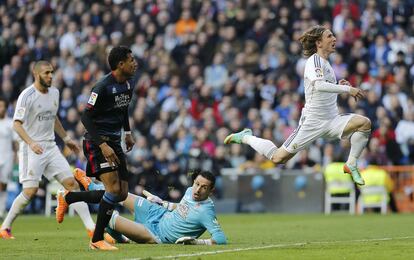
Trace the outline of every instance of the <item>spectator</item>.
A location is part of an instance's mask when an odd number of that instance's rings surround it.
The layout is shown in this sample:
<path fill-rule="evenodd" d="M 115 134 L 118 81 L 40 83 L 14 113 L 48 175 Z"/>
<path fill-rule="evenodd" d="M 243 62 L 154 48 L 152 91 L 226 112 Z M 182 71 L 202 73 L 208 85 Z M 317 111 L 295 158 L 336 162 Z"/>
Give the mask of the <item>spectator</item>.
<path fill-rule="evenodd" d="M 91 83 L 108 72 L 106 56 L 112 45 L 129 44 L 140 65 L 140 71 L 134 86 L 136 94 L 130 108 L 130 120 L 136 135 L 145 137 L 149 149 L 147 155 L 130 157 L 133 183 L 129 190 L 137 192 L 148 185 L 156 190 L 155 181 L 170 181 L 168 175 L 153 176 L 155 155 L 152 148 L 161 149 L 161 143 L 169 143 L 169 149 L 177 153 L 181 173 L 192 163 L 205 164 L 208 170 L 215 162 L 207 154 L 213 156 L 229 131 L 238 131 L 250 126 L 257 135 L 265 134 L 279 145 L 295 129 L 304 100 L 303 75 L 304 63 L 297 40 L 304 29 L 318 23 L 326 24 L 337 32 L 337 54 L 331 63 L 337 79 L 346 79 L 356 86 L 367 91 L 367 100 L 356 102 L 338 95 L 338 102 L 342 111 L 356 110 L 370 118 L 379 143 L 378 148 L 389 147 L 392 151 L 382 163 L 409 163 L 408 159 L 398 160 L 399 148 L 403 153 L 400 159 L 412 156 L 410 139 L 401 140 L 382 133 L 386 127 L 386 133 L 396 131 L 396 127 L 407 121 L 407 114 L 412 113 L 409 98 L 413 96 L 414 68 L 413 49 L 410 44 L 414 29 L 414 16 L 408 1 L 392 0 L 385 2 L 369 0 L 360 2 L 347 0 L 336 1 L 316 0 L 310 5 L 305 1 L 292 1 L 291 5 L 277 0 L 227 1 L 118 1 L 92 2 L 63 0 L 51 5 L 46 1 L 28 1 L 22 9 L 13 1 L 0 1 L 0 94 L 13 104 L 24 86 L 34 81 L 28 73 L 34 60 L 48 58 L 56 69 L 53 83 L 61 92 L 59 116 L 66 127 L 71 128 L 76 139 L 82 136 L 84 129 L 76 120 L 88 101 Z M 313 147 L 322 154 L 311 158 L 318 164 L 336 160 L 349 145 L 345 142 L 335 143 L 318 143 Z M 246 160 L 236 145 L 224 153 L 224 159 L 236 167 Z M 196 153 L 200 129 L 209 145 L 205 152 Z M 177 165 L 170 157 L 163 160 L 163 168 L 175 172 Z M 84 158 L 80 158 L 76 163 L 82 165 Z M 161 191 L 166 196 L 171 196 L 168 191 Z M 389 126 L 384 127 L 384 121 L 389 121 Z M 13 113 L 14 107 L 10 106 L 9 112 Z"/>

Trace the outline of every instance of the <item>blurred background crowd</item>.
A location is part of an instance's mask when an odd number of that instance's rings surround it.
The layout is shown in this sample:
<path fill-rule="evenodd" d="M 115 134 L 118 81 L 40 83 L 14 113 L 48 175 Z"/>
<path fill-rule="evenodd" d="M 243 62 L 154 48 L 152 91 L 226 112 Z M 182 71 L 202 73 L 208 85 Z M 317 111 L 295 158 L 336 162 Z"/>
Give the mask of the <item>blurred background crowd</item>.
<path fill-rule="evenodd" d="M 130 121 L 136 140 L 136 147 L 128 155 L 130 171 L 130 191 L 139 194 L 144 187 L 166 199 L 178 200 L 187 184 L 187 170 L 196 167 L 211 170 L 219 176 L 221 168 L 266 169 L 276 167 L 249 148 L 239 145 L 225 146 L 221 143 L 227 134 L 248 127 L 253 129 L 254 134 L 273 140 L 279 147 L 296 127 L 304 101 L 303 74 L 305 62 L 298 39 L 303 31 L 313 25 L 322 24 L 332 29 L 337 39 L 337 53 L 329 58 L 338 80 L 347 78 L 352 84 L 366 90 L 367 99 L 357 102 L 345 94 L 338 97 L 341 113 L 354 112 L 368 116 L 373 123 L 372 136 L 360 162 L 361 167 L 368 164 L 388 165 L 413 164 L 414 157 L 414 0 L 388 0 L 335 1 L 329 0 L 208 0 L 106 0 L 102 1 L 58 0 L 27 1 L 23 0 L 0 0 L 0 94 L 10 101 L 8 115 L 13 116 L 15 102 L 20 92 L 32 82 L 31 67 L 34 61 L 42 59 L 50 61 L 55 69 L 53 85 L 61 91 L 61 102 L 58 114 L 64 126 L 74 138 L 80 141 L 84 131 L 80 118 L 94 83 L 110 70 L 105 59 L 112 46 L 125 45 L 130 47 L 139 64 L 135 82 L 135 95 L 130 107 Z M 347 140 L 330 143 L 319 140 L 282 167 L 298 169 L 322 167 L 333 161 L 346 161 L 350 145 Z M 75 156 L 64 150 L 72 166 L 84 168 L 85 160 L 82 156 Z"/>

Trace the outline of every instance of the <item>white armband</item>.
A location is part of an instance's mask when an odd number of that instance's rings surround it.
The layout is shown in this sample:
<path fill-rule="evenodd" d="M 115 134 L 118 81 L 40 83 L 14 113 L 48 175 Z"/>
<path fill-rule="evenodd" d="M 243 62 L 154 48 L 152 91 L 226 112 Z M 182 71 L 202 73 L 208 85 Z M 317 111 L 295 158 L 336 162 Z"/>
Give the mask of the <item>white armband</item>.
<path fill-rule="evenodd" d="M 65 143 L 71 140 L 71 137 L 68 135 L 66 135 L 63 139 L 63 140 Z"/>
<path fill-rule="evenodd" d="M 131 133 L 131 131 L 124 131 L 127 136 L 127 134 L 130 135 Z"/>

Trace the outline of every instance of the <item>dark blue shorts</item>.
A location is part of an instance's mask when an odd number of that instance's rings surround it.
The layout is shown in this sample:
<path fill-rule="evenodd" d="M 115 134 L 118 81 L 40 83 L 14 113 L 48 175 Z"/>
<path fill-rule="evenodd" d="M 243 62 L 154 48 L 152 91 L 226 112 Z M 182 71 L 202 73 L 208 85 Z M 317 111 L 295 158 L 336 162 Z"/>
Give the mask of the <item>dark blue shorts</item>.
<path fill-rule="evenodd" d="M 94 143 L 90 140 L 83 140 L 83 148 L 84 154 L 87 160 L 87 165 L 86 170 L 87 176 L 92 177 L 99 178 L 100 175 L 107 172 L 117 171 L 119 176 L 120 180 L 128 181 L 128 174 L 126 160 L 125 155 L 121 146 L 120 142 L 115 142 L 107 141 L 106 143 L 113 149 L 120 161 L 120 164 L 114 167 L 109 164 L 104 157 L 99 146 Z"/>

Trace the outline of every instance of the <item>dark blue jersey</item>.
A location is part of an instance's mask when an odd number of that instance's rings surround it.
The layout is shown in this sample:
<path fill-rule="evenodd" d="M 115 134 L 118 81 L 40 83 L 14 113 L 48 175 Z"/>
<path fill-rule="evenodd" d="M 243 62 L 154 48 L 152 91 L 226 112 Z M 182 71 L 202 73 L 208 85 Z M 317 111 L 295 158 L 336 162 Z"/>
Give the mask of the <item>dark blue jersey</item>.
<path fill-rule="evenodd" d="M 105 141 L 109 141 L 102 138 L 106 137 L 113 141 L 118 141 L 120 140 L 122 128 L 126 131 L 130 130 L 128 119 L 128 108 L 133 92 L 133 88 L 131 83 L 127 81 L 123 83 L 117 82 L 111 72 L 99 80 L 92 89 L 91 94 L 84 113 L 82 120 L 87 131 L 86 139 L 90 139 L 99 144 Z"/>

